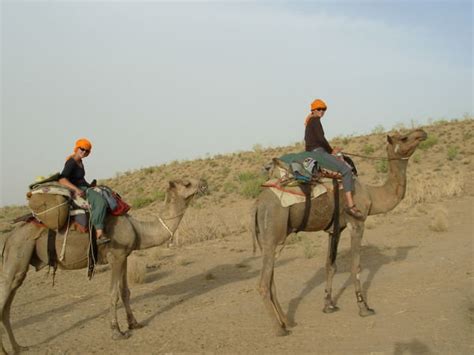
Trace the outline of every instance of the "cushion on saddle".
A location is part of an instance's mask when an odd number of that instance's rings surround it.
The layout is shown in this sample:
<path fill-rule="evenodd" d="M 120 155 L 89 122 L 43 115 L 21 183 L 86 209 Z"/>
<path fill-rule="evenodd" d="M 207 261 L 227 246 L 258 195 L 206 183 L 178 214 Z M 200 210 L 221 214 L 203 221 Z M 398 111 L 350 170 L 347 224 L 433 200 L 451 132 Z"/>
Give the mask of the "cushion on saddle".
<path fill-rule="evenodd" d="M 274 193 L 281 203 L 282 207 L 288 207 L 295 204 L 300 203 L 304 203 L 306 199 L 305 195 L 302 191 L 299 186 L 293 186 L 282 184 L 281 180 L 273 178 L 262 184 L 262 186 L 270 189 Z M 326 186 L 321 183 L 312 185 L 311 200 L 325 193 L 329 190 L 333 190 L 331 186 Z"/>

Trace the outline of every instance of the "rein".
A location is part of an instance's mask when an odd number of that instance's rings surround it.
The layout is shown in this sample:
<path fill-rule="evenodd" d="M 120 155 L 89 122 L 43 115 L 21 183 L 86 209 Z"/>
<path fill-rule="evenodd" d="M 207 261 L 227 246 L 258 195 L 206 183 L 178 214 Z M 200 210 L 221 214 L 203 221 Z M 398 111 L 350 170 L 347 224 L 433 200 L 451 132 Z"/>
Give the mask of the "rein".
<path fill-rule="evenodd" d="M 356 154 L 354 153 L 343 152 L 344 155 L 353 156 L 367 159 L 376 160 L 385 160 L 389 161 L 394 160 L 408 160 L 409 158 L 410 157 L 399 158 L 395 158 L 377 157 L 369 156 Z"/>

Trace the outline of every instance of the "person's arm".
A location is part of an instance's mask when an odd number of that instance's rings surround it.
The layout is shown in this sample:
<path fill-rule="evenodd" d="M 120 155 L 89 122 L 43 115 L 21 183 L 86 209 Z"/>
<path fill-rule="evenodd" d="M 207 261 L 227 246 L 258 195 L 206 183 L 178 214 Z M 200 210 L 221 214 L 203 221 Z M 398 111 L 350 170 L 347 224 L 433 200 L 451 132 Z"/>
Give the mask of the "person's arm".
<path fill-rule="evenodd" d="M 74 194 L 74 195 L 81 196 L 81 198 L 84 194 L 84 191 L 80 189 L 69 181 L 69 179 L 65 177 L 61 177 L 58 181 L 60 184 L 66 187 L 71 190 Z"/>
<path fill-rule="evenodd" d="M 69 189 L 74 193 L 74 195 L 82 196 L 84 195 L 84 191 L 83 191 L 73 184 L 69 179 L 72 175 L 74 170 L 76 167 L 76 165 L 72 158 L 67 161 L 66 162 L 62 172 L 61 172 L 59 181 L 58 182 Z"/>
<path fill-rule="evenodd" d="M 321 123 L 319 119 L 313 119 L 314 122 L 312 122 L 313 126 L 313 134 L 315 135 L 316 139 L 316 140 L 328 153 L 332 154 L 333 150 L 329 143 L 326 139 L 324 133 Z"/>

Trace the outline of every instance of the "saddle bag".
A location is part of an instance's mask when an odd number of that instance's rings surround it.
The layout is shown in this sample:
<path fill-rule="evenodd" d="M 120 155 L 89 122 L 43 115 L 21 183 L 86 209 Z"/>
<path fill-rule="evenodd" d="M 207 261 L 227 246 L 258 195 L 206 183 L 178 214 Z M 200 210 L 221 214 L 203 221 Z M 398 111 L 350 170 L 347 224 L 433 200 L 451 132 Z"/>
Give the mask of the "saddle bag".
<path fill-rule="evenodd" d="M 69 212 L 70 193 L 68 189 L 50 184 L 46 184 L 42 185 L 38 185 L 31 191 L 27 193 L 28 205 L 30 209 L 36 218 L 50 229 L 54 230 L 58 230 L 65 226 L 68 218 Z"/>

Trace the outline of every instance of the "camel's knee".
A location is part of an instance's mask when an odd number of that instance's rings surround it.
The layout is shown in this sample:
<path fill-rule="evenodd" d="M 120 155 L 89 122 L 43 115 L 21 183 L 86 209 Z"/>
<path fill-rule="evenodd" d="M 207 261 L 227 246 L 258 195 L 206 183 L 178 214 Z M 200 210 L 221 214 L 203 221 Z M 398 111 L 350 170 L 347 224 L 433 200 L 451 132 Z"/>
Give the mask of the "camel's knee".
<path fill-rule="evenodd" d="M 270 288 L 266 286 L 260 285 L 259 286 L 257 289 L 257 290 L 262 297 L 265 298 L 270 297 Z"/>
<path fill-rule="evenodd" d="M 18 288 L 22 283 L 26 277 L 26 272 L 19 272 L 14 275 L 11 286 L 12 290 Z"/>

